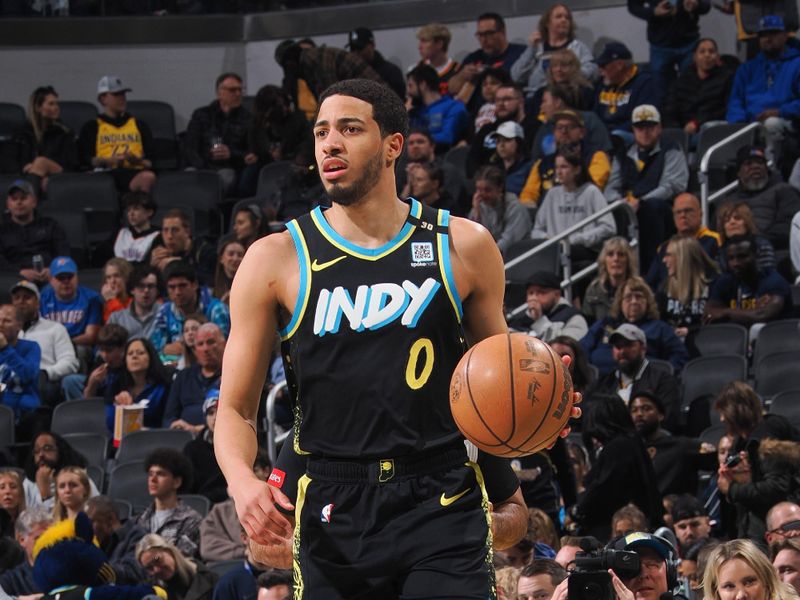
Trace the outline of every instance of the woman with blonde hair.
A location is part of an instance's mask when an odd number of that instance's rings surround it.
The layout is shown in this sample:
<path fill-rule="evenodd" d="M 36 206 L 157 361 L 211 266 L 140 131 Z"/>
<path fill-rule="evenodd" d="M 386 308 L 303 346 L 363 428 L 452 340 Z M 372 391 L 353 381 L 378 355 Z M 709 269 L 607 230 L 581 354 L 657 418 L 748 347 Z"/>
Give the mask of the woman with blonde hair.
<path fill-rule="evenodd" d="M 212 572 L 203 564 L 185 557 L 176 546 L 159 535 L 151 533 L 146 535 L 137 543 L 135 553 L 136 559 L 148 575 L 150 582 L 160 585 L 166 590 L 170 600 L 211 600 L 218 577 L 216 573 Z"/>
<path fill-rule="evenodd" d="M 759 270 L 774 269 L 777 265 L 774 247 L 768 238 L 760 234 L 750 207 L 744 202 L 728 202 L 720 208 L 717 217 L 717 230 L 720 236 L 720 245 L 722 249 L 729 238 L 742 235 L 749 235 L 754 238 L 756 249 L 756 260 Z M 718 259 L 723 271 L 727 269 L 725 251 L 720 251 Z"/>
<path fill-rule="evenodd" d="M 56 495 L 53 512 L 53 517 L 56 522 L 68 519 L 74 519 L 80 511 L 84 510 L 87 501 L 91 495 L 91 482 L 85 469 L 73 466 L 67 466 L 59 470 L 55 477 L 56 487 Z"/>
<path fill-rule="evenodd" d="M 14 523 L 21 512 L 26 509 L 24 490 L 21 476 L 18 471 L 11 469 L 0 469 L 0 537 L 14 537 Z"/>
<path fill-rule="evenodd" d="M 614 236 L 605 241 L 597 260 L 598 270 L 598 275 L 588 286 L 582 302 L 582 312 L 590 322 L 601 320 L 608 316 L 617 290 L 625 281 L 639 273 L 637 254 L 624 237 Z"/>
<path fill-rule="evenodd" d="M 703 576 L 704 600 L 735 600 L 745 598 L 749 600 L 796 600 L 798 596 L 794 589 L 780 581 L 775 570 L 766 555 L 750 539 L 736 539 L 722 544 L 711 550 Z"/>
<path fill-rule="evenodd" d="M 128 290 L 128 284 L 133 268 L 129 262 L 121 258 L 115 257 L 108 260 L 104 265 L 103 283 L 100 291 L 104 301 L 103 322 L 107 322 L 112 313 L 127 308 L 130 304 L 132 300 Z"/>

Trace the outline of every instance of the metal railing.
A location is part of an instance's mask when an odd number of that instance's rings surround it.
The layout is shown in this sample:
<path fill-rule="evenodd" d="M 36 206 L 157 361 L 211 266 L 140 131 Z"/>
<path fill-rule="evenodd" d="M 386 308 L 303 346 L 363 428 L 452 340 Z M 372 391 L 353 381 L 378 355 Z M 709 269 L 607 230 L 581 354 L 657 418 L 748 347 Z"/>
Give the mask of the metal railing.
<path fill-rule="evenodd" d="M 288 388 L 287 382 L 284 380 L 275 384 L 269 392 L 266 401 L 266 407 L 264 421 L 264 428 L 267 434 L 267 449 L 271 464 L 275 465 L 277 460 L 277 444 L 285 440 L 289 433 L 288 431 L 285 432 L 279 431 L 275 422 L 275 405 L 277 397 L 280 393 Z"/>
<path fill-rule="evenodd" d="M 584 227 L 598 220 L 602 217 L 618 209 L 625 211 L 629 217 L 627 237 L 633 249 L 638 248 L 638 223 L 635 211 L 626 200 L 616 200 L 604 208 L 580 221 L 551 238 L 513 258 L 504 265 L 506 271 L 535 255 L 542 252 L 556 244 L 560 244 L 562 248 L 561 255 L 561 262 L 563 269 L 563 279 L 560 285 L 565 292 L 565 297 L 568 301 L 572 302 L 572 284 L 582 280 L 594 273 L 597 269 L 597 263 L 588 266 L 573 275 L 571 271 L 570 248 L 569 236 L 579 231 Z M 511 311 L 507 317 L 513 316 L 525 310 L 526 305 L 522 304 Z"/>

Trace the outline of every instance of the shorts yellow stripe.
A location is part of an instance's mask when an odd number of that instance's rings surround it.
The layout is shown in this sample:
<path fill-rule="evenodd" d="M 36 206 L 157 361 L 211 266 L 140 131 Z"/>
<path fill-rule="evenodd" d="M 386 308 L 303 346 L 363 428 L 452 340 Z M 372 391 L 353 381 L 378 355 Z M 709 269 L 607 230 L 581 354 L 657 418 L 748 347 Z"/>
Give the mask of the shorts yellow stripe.
<path fill-rule="evenodd" d="M 476 480 L 481 490 L 482 498 L 481 504 L 486 518 L 487 526 L 486 551 L 486 563 L 490 586 L 490 600 L 497 600 L 497 595 L 496 582 L 493 561 L 493 545 L 492 522 L 492 516 L 489 507 L 489 501 L 481 468 L 476 462 L 469 461 L 465 464 L 475 470 Z"/>
<path fill-rule="evenodd" d="M 294 600 L 302 600 L 304 592 L 304 585 L 300 561 L 300 540 L 302 512 L 304 505 L 308 486 L 311 481 L 310 477 L 304 474 L 298 481 L 297 497 L 295 504 L 295 526 L 293 536 L 293 564 Z"/>

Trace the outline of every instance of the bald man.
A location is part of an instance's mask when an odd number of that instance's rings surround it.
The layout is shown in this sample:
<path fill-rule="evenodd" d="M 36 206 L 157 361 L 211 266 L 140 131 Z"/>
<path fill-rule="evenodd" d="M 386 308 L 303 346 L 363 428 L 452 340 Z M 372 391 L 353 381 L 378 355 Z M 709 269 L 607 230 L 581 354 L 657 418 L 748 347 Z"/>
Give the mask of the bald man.
<path fill-rule="evenodd" d="M 786 501 L 775 504 L 768 512 L 766 516 L 766 532 L 765 537 L 766 541 L 769 546 L 781 542 L 785 539 L 800 536 L 800 506 L 791 502 Z"/>

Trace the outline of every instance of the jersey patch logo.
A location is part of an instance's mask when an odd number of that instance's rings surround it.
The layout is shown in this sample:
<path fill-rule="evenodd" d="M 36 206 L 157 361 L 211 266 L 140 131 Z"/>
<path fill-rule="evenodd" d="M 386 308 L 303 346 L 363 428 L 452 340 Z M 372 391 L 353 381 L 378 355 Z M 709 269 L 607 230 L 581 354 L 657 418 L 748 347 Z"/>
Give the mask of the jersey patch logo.
<path fill-rule="evenodd" d="M 316 258 L 313 261 L 311 265 L 311 270 L 314 272 L 318 272 L 323 270 L 347 258 L 347 255 L 343 255 L 337 258 L 321 263 L 320 264 Z"/>
<path fill-rule="evenodd" d="M 458 500 L 469 492 L 471 488 L 468 488 L 453 496 L 448 498 L 445 493 L 442 493 L 440 500 L 440 504 L 444 507 L 449 506 Z"/>
<path fill-rule="evenodd" d="M 268 479 L 268 484 L 280 489 L 285 481 L 285 472 L 274 467 Z"/>
<path fill-rule="evenodd" d="M 331 523 L 331 514 L 334 507 L 333 502 L 324 506 L 321 512 L 321 522 L 326 523 Z"/>
<path fill-rule="evenodd" d="M 411 266 L 423 266 L 427 264 L 434 263 L 435 258 L 434 254 L 433 245 L 431 242 L 413 242 L 411 245 Z"/>

